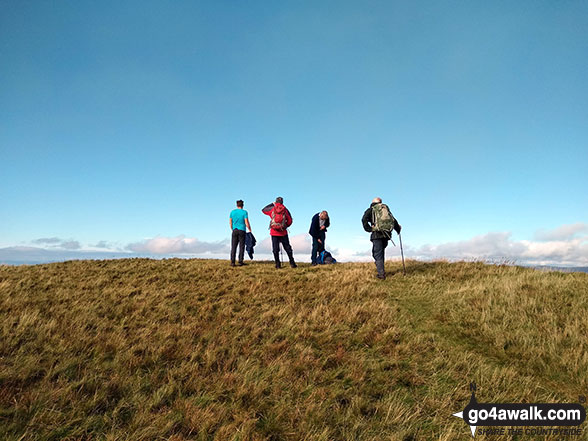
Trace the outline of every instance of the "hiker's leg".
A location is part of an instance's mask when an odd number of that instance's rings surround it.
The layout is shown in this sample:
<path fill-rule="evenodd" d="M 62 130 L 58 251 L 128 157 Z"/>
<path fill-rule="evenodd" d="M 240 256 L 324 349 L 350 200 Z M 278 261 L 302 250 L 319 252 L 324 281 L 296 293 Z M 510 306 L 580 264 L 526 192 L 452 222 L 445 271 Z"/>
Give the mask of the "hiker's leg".
<path fill-rule="evenodd" d="M 239 264 L 243 264 L 244 259 L 245 245 L 245 240 L 246 232 L 242 230 L 238 230 L 239 232 Z"/>
<path fill-rule="evenodd" d="M 319 251 L 319 247 L 320 245 L 317 238 L 313 237 L 312 240 L 311 262 L 311 263 L 316 264 L 317 262 L 317 258 Z"/>
<path fill-rule="evenodd" d="M 293 261 L 293 253 L 292 248 L 290 244 L 288 235 L 286 235 L 281 237 L 282 246 L 287 254 L 290 261 Z"/>
<path fill-rule="evenodd" d="M 238 237 L 238 230 L 234 229 L 232 232 L 231 241 L 231 251 L 230 256 L 231 264 L 235 264 L 236 251 L 239 238 Z"/>
<path fill-rule="evenodd" d="M 376 269 L 377 267 L 377 272 L 379 276 L 385 276 L 384 255 L 384 251 L 387 244 L 385 239 L 373 239 L 372 242 L 373 243 L 372 254 L 375 261 Z"/>
<path fill-rule="evenodd" d="M 387 248 L 389 240 L 385 238 L 380 240 L 382 240 L 382 247 L 383 245 L 382 254 L 381 264 L 382 270 L 382 274 L 385 278 L 386 275 L 385 270 L 385 248 Z"/>
<path fill-rule="evenodd" d="M 279 257 L 280 237 L 278 236 L 271 236 L 272 242 L 272 251 L 273 253 L 276 266 L 279 266 L 280 262 Z"/>
<path fill-rule="evenodd" d="M 288 256 L 289 260 L 291 266 L 294 267 L 296 266 L 293 255 L 293 251 L 289 241 L 289 239 L 288 235 L 286 235 L 282 237 L 282 244 Z"/>

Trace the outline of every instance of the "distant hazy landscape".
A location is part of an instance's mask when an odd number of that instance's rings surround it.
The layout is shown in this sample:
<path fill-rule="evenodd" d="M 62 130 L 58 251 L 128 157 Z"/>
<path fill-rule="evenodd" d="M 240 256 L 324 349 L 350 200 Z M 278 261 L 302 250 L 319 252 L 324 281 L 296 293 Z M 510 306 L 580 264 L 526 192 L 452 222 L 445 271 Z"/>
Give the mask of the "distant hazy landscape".
<path fill-rule="evenodd" d="M 8 247 L 6 248 L 0 248 L 0 265 L 34 265 L 61 262 L 71 260 L 102 260 L 132 258 L 150 258 L 161 259 L 178 257 L 172 255 L 166 256 L 138 255 L 134 255 L 124 252 L 83 251 L 51 250 L 33 247 Z M 584 266 L 571 266 L 541 265 L 523 264 L 522 266 L 549 271 L 578 272 L 588 273 L 588 267 Z M 191 257 L 187 256 L 183 259 L 188 259 Z"/>

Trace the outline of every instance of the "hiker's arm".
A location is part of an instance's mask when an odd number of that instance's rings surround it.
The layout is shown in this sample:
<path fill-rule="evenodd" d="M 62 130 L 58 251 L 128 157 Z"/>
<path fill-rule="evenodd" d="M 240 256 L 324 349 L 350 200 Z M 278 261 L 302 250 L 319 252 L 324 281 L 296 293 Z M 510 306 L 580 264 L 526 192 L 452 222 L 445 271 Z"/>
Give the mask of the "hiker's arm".
<path fill-rule="evenodd" d="M 371 219 L 371 209 L 367 209 L 369 210 L 366 210 L 362 218 L 362 222 L 364 230 L 367 232 L 372 232 L 372 226 L 370 225 Z"/>
<path fill-rule="evenodd" d="M 265 215 L 271 216 L 271 210 L 273 209 L 274 205 L 274 203 L 271 203 L 267 205 L 262 209 L 262 213 L 267 214 Z"/>
<path fill-rule="evenodd" d="M 401 225 L 395 220 L 394 230 L 399 234 L 400 234 L 401 229 Z"/>
<path fill-rule="evenodd" d="M 293 221 L 292 217 L 289 211 L 289 210 L 286 209 L 286 217 L 287 221 L 286 228 L 290 227 L 292 225 Z"/>
<path fill-rule="evenodd" d="M 245 218 L 245 222 L 246 226 L 251 233 L 251 228 L 250 223 L 248 218 Z"/>
<path fill-rule="evenodd" d="M 321 230 L 321 231 L 318 237 L 317 238 L 319 243 L 324 244 L 326 236 L 326 234 L 325 230 Z"/>
<path fill-rule="evenodd" d="M 233 229 L 233 222 L 231 217 L 229 218 L 230 222 L 230 228 L 232 232 Z"/>
<path fill-rule="evenodd" d="M 309 230 L 309 234 L 313 237 L 318 237 L 319 231 L 320 230 L 319 225 L 320 225 L 319 221 L 319 217 L 316 215 L 314 215 L 311 221 L 311 225 Z"/>

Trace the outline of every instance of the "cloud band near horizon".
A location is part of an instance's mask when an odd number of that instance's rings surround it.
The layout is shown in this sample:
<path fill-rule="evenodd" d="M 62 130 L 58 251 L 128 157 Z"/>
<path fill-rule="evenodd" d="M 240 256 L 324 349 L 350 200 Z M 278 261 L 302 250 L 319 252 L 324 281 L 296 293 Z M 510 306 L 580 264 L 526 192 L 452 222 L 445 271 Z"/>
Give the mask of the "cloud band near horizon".
<path fill-rule="evenodd" d="M 534 240 L 513 240 L 510 232 L 493 232 L 473 237 L 469 239 L 433 245 L 429 244 L 413 247 L 405 242 L 405 256 L 409 258 L 430 260 L 435 259 L 467 260 L 476 259 L 491 261 L 508 261 L 521 264 L 542 265 L 588 266 L 588 224 L 578 223 L 558 227 L 552 230 L 542 230 L 535 233 Z M 106 249 L 107 241 L 101 241 L 92 246 L 94 250 L 82 247 L 78 242 L 72 239 L 61 239 L 56 237 L 35 239 L 30 243 L 46 247 L 11 247 L 0 249 L 0 259 L 6 261 L 15 260 L 11 256 L 21 259 L 28 254 L 36 256 L 48 254 L 39 254 L 39 250 L 49 251 L 58 260 L 60 252 L 64 259 L 70 259 L 79 254 L 82 259 L 92 251 L 96 256 L 117 254 L 121 257 L 137 255 L 150 256 L 183 256 L 227 258 L 230 252 L 230 239 L 209 242 L 181 235 L 174 237 L 156 237 L 130 243 L 122 247 Z M 326 246 L 339 261 L 371 261 L 371 247 L 366 235 L 366 248 L 362 251 Z M 310 253 L 311 241 L 307 233 L 290 236 L 290 242 L 298 259 L 306 260 Z M 257 241 L 256 256 L 271 257 L 271 241 L 269 236 Z M 387 252 L 388 259 L 395 257 L 394 251 L 389 248 Z"/>

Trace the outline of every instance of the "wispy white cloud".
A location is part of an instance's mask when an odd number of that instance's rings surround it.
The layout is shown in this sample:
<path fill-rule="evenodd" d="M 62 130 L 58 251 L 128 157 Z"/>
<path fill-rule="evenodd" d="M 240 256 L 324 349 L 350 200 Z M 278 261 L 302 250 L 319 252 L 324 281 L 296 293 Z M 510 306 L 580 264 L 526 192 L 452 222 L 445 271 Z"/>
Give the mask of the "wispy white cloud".
<path fill-rule="evenodd" d="M 228 253 L 230 250 L 230 245 L 228 239 L 216 242 L 209 242 L 201 241 L 196 238 L 189 238 L 182 235 L 175 237 L 157 237 L 144 240 L 144 241 L 128 244 L 125 249 L 138 253 L 155 254 L 185 254 Z"/>
<path fill-rule="evenodd" d="M 299 234 L 290 237 L 290 243 L 295 253 L 300 254 L 310 254 L 312 249 L 312 240 L 310 235 L 306 234 Z"/>
<path fill-rule="evenodd" d="M 412 258 L 423 259 L 438 258 L 461 259 L 507 260 L 522 264 L 545 265 L 566 265 L 583 266 L 588 265 L 588 236 L 577 234 L 583 230 L 564 226 L 554 230 L 549 234 L 540 235 L 542 241 L 518 240 L 513 240 L 510 232 L 497 232 L 476 236 L 467 240 L 451 242 L 435 245 L 426 245 L 416 248 L 407 247 L 406 254 Z M 566 240 L 546 240 L 550 237 L 566 237 Z"/>
<path fill-rule="evenodd" d="M 578 237 L 579 233 L 588 233 L 588 224 L 584 223 L 576 223 L 574 224 L 567 224 L 551 230 L 541 230 L 537 231 L 535 235 L 535 239 L 539 241 L 565 241 L 573 239 Z"/>
<path fill-rule="evenodd" d="M 100 241 L 94 245 L 91 245 L 92 247 L 100 249 L 110 249 L 114 248 L 114 246 L 108 242 L 104 240 L 103 240 L 101 241 Z"/>
<path fill-rule="evenodd" d="M 81 244 L 77 241 L 70 239 L 63 239 L 55 237 L 48 238 L 40 238 L 32 241 L 33 244 L 68 250 L 77 250 L 81 249 Z"/>
<path fill-rule="evenodd" d="M 60 244 L 61 248 L 68 250 L 77 250 L 81 248 L 80 242 L 71 240 L 69 241 L 65 241 Z"/>
<path fill-rule="evenodd" d="M 308 234 L 299 234 L 297 235 L 289 236 L 289 241 L 294 253 L 298 255 L 307 254 L 310 256 L 312 245 L 310 237 Z M 270 235 L 257 244 L 255 251 L 261 254 L 270 255 L 272 254 L 272 240 Z"/>
<path fill-rule="evenodd" d="M 511 240 L 511 233 L 505 232 L 495 232 L 474 237 L 466 240 L 451 242 L 435 245 L 424 245 L 413 251 L 408 248 L 407 252 L 411 252 L 423 257 L 472 258 L 490 259 L 501 258 L 514 258 L 521 255 L 525 249 L 523 244 Z"/>
<path fill-rule="evenodd" d="M 588 237 L 584 236 L 565 241 L 536 242 L 528 241 L 520 241 L 526 248 L 521 257 L 524 261 L 539 264 L 557 264 L 583 266 L 588 265 Z"/>
<path fill-rule="evenodd" d="M 266 237 L 266 238 L 262 240 L 257 242 L 257 244 L 255 248 L 255 252 L 259 254 L 271 254 L 272 252 L 272 246 L 271 237 Z"/>
<path fill-rule="evenodd" d="M 32 241 L 32 243 L 43 245 L 55 245 L 61 243 L 63 240 L 59 238 L 55 237 L 50 237 L 52 238 L 40 238 Z"/>

